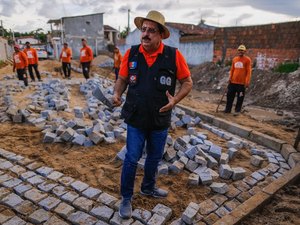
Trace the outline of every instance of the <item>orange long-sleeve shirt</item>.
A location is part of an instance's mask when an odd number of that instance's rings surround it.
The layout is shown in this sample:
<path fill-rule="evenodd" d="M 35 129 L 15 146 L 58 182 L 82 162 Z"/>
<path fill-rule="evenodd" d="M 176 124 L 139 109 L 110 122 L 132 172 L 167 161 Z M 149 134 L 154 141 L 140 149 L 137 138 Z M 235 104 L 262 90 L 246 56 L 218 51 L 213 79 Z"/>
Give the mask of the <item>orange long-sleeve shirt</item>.
<path fill-rule="evenodd" d="M 177 71 L 176 78 L 179 80 L 186 78 L 190 76 L 191 76 L 190 71 L 186 62 L 186 61 L 180 51 L 179 52 L 177 48 L 176 53 L 176 63 Z M 143 55 L 145 59 L 148 66 L 149 67 L 151 67 L 156 60 L 158 56 L 158 55 L 163 53 L 164 45 L 162 42 L 157 50 L 157 51 L 152 54 L 148 54 L 144 49 L 142 45 L 140 45 L 139 50 Z M 128 64 L 130 49 L 128 49 L 123 58 L 121 64 L 120 68 L 119 75 L 125 78 L 127 78 L 129 73 Z"/>
<path fill-rule="evenodd" d="M 72 56 L 72 52 L 71 48 L 67 47 L 69 48 L 63 48 L 61 53 L 60 55 L 60 59 L 63 61 L 61 62 L 70 63 L 71 61 Z"/>
<path fill-rule="evenodd" d="M 93 60 L 93 53 L 92 49 L 88 46 L 81 48 L 80 53 L 80 62 L 89 62 Z"/>
<path fill-rule="evenodd" d="M 14 67 L 17 69 L 23 69 L 28 66 L 28 61 L 27 57 L 25 53 L 21 51 L 17 52 L 16 54 L 16 51 L 13 55 L 13 59 Z"/>
<path fill-rule="evenodd" d="M 122 56 L 120 52 L 116 53 L 114 53 L 114 67 L 116 68 L 120 68 L 121 63 L 122 59 Z"/>
<path fill-rule="evenodd" d="M 27 56 L 28 60 L 28 64 L 32 65 L 33 64 L 37 64 L 38 62 L 38 57 L 36 49 L 32 48 L 26 48 L 25 47 L 24 52 Z"/>
<path fill-rule="evenodd" d="M 249 86 L 251 77 L 251 60 L 249 57 L 245 56 L 239 57 L 241 56 L 235 56 L 233 60 L 230 72 L 230 76 L 229 79 L 231 83 L 237 84 L 241 84 L 247 86 Z"/>

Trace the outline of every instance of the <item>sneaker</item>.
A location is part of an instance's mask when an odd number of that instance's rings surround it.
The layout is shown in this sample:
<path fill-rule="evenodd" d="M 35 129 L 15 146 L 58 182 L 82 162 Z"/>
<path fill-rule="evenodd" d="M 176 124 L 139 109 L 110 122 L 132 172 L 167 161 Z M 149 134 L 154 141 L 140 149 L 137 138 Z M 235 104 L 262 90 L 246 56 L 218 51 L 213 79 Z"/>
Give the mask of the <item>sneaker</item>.
<path fill-rule="evenodd" d="M 119 212 L 119 216 L 123 219 L 130 219 L 132 215 L 132 209 L 131 202 L 130 200 L 122 199 L 121 204 L 120 202 Z"/>
<path fill-rule="evenodd" d="M 40 79 L 39 78 L 39 82 L 42 82 L 44 80 Z"/>
<path fill-rule="evenodd" d="M 139 192 L 143 195 L 150 196 L 157 198 L 163 198 L 167 197 L 168 193 L 168 191 L 158 188 L 154 188 L 153 190 L 142 190 Z"/>

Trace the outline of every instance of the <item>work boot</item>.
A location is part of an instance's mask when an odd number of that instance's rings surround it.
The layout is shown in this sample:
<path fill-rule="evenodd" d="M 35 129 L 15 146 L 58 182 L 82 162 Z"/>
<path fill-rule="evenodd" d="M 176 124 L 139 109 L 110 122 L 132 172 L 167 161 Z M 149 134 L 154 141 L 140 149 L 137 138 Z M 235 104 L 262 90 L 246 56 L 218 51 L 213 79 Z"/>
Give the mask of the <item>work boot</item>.
<path fill-rule="evenodd" d="M 131 200 L 126 199 L 122 199 L 122 200 L 120 204 L 119 211 L 119 216 L 123 219 L 130 219 L 132 215 L 132 211 Z"/>
<path fill-rule="evenodd" d="M 163 198 L 167 197 L 168 193 L 168 191 L 155 187 L 153 190 L 142 190 L 142 188 L 140 192 L 142 195 L 151 196 L 157 198 Z"/>

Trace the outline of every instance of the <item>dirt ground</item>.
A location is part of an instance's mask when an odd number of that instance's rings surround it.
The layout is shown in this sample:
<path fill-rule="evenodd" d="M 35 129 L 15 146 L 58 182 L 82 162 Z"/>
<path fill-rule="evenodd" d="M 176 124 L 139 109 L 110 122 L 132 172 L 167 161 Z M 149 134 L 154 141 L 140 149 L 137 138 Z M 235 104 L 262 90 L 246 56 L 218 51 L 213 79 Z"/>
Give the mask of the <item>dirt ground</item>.
<path fill-rule="evenodd" d="M 15 124 L 8 122 L 0 124 L 0 148 L 14 152 L 42 162 L 55 169 L 109 193 L 119 198 L 119 184 L 121 167 L 119 162 L 114 158 L 125 142 L 118 142 L 112 145 L 108 145 L 102 144 L 87 148 L 66 143 L 62 143 L 46 144 L 42 142 L 43 136 L 40 129 L 26 124 Z M 258 108 L 254 106 L 248 106 L 245 113 L 236 117 L 220 112 L 216 113 L 216 107 L 220 98 L 220 94 L 211 94 L 205 91 L 203 92 L 195 90 L 186 98 L 182 102 L 182 104 L 213 115 L 242 125 L 283 140 L 293 145 L 297 130 L 272 122 L 282 119 L 276 112 L 271 110 Z M 166 199 L 160 200 L 144 197 L 139 194 L 139 187 L 143 174 L 142 170 L 138 170 L 133 207 L 141 207 L 150 210 L 158 203 L 165 204 L 173 209 L 173 218 L 178 218 L 182 213 L 191 201 L 199 203 L 203 200 L 212 196 L 210 189 L 204 186 L 192 187 L 187 184 L 188 176 L 188 172 L 183 172 L 176 176 L 168 175 L 160 176 L 157 185 L 169 190 L 169 195 Z M 244 167 L 247 171 L 247 175 L 256 169 L 249 164 L 250 154 L 245 148 L 239 154 L 231 163 L 231 165 Z M 79 106 L 85 107 L 85 98 L 79 91 L 79 86 L 72 86 L 70 107 Z M 52 73 L 53 77 L 62 78 L 60 74 L 54 71 L 54 67 L 59 67 L 60 63 L 56 61 L 46 60 L 40 62 L 39 67 L 41 72 L 48 71 Z M 26 96 L 35 90 L 29 89 L 23 92 L 18 93 L 14 96 L 14 100 L 18 102 L 20 107 L 25 106 L 30 101 Z M 94 66 L 91 72 L 113 79 L 115 75 L 111 72 L 111 68 L 103 69 Z M 217 144 L 225 148 L 227 143 L 222 139 L 213 134 L 199 128 L 199 130 L 208 134 L 208 139 Z M 12 66 L 7 66 L 0 69 L 0 81 L 6 74 L 12 74 Z M 179 129 L 169 132 L 174 139 L 186 133 L 186 129 Z M 59 115 L 66 118 L 71 118 L 73 114 L 66 112 L 60 112 Z M 72 71 L 72 76 L 78 78 L 82 78 L 81 74 Z M 220 111 L 224 108 L 224 104 L 220 106 Z"/>
<path fill-rule="evenodd" d="M 241 225 L 256 225 L 260 224 L 269 225 L 289 225 L 293 224 L 298 225 L 300 224 L 300 179 L 295 184 L 291 184 L 279 191 L 271 201 L 270 203 L 269 203 L 258 211 L 252 214 L 241 223 Z"/>

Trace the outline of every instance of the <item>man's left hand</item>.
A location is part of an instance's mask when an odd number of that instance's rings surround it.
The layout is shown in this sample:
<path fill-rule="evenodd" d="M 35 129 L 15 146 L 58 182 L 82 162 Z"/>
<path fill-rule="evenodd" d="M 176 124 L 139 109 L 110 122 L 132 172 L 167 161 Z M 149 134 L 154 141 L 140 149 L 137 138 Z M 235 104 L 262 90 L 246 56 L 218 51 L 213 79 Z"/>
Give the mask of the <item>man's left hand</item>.
<path fill-rule="evenodd" d="M 168 98 L 169 103 L 164 106 L 161 108 L 160 108 L 159 112 L 165 112 L 171 110 L 172 110 L 172 109 L 175 105 L 176 104 L 175 99 L 168 91 L 166 91 L 166 95 Z"/>

